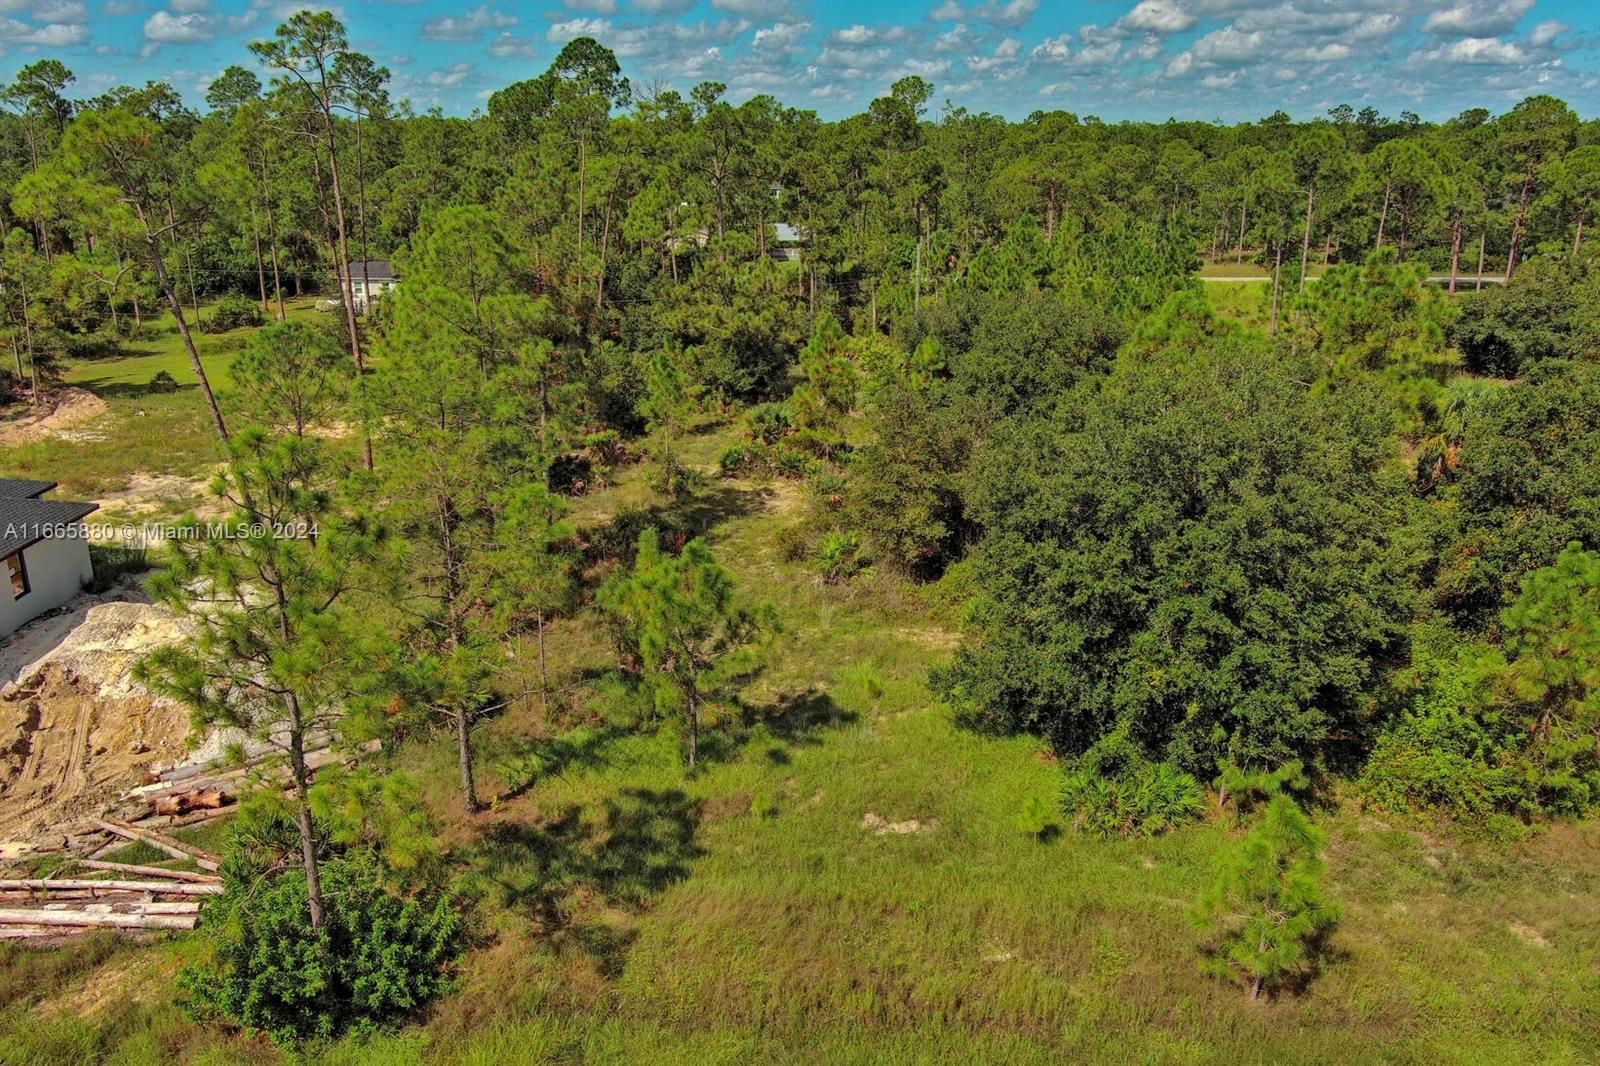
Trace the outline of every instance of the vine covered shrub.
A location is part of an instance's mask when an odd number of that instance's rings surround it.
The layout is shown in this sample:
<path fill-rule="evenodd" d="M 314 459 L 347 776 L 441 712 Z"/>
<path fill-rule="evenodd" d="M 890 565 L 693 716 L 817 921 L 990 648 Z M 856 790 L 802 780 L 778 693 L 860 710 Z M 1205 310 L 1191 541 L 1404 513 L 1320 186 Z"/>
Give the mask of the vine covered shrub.
<path fill-rule="evenodd" d="M 267 1033 L 280 1044 L 335 1037 L 351 1029 L 369 1029 L 398 1022 L 449 988 L 449 968 L 460 947 L 461 921 L 443 896 L 426 893 L 406 898 L 384 887 L 373 864 L 349 858 L 322 863 L 321 873 L 326 909 L 323 927 L 314 934 L 307 920 L 307 892 L 304 874 L 298 867 L 267 881 L 236 880 L 205 913 L 201 927 L 213 950 L 210 959 L 185 967 L 179 978 L 180 1003 L 196 1019 L 221 1019 Z"/>

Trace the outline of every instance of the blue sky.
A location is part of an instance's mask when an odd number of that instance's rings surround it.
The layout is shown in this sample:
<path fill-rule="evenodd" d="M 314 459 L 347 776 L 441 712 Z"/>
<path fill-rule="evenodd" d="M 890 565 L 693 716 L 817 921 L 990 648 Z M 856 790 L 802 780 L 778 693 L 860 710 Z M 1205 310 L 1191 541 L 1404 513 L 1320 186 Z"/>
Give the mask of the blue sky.
<path fill-rule="evenodd" d="M 1280 107 L 1303 119 L 1342 102 L 1440 119 L 1473 105 L 1502 110 L 1534 91 L 1562 95 L 1587 118 L 1600 114 L 1600 4 L 1587 0 L 872 0 L 457 0 L 345 0 L 327 5 L 345 20 L 353 44 L 390 68 L 392 95 L 451 114 L 469 114 L 498 86 L 541 72 L 567 39 L 593 35 L 618 53 L 626 73 L 638 84 L 660 81 L 681 89 L 707 79 L 725 82 L 735 103 L 762 91 L 830 118 L 858 111 L 898 77 L 915 72 L 936 85 L 934 101 L 1021 117 L 1036 109 L 1065 109 L 1109 119 L 1253 119 Z M 72 95 L 94 95 L 115 84 L 167 79 L 197 105 L 209 81 L 229 63 L 251 64 L 245 42 L 265 36 L 297 3 L 274 0 L 0 0 L 0 78 L 42 55 L 61 59 L 79 76 Z"/>

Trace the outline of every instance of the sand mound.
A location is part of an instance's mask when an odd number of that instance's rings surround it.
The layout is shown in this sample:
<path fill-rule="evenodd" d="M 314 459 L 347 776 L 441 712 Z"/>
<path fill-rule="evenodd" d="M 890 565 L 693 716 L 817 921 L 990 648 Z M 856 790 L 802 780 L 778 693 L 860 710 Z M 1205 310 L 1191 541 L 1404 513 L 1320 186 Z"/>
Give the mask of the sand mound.
<path fill-rule="evenodd" d="M 183 625 L 166 610 L 144 602 L 98 601 L 85 597 L 65 612 L 26 627 L 0 649 L 0 767 L 0 841 L 30 835 L 73 819 L 95 815 L 104 803 L 144 780 L 145 774 L 180 762 L 185 758 L 188 716 L 181 706 L 144 690 L 131 679 L 132 665 L 152 648 L 184 639 Z"/>
<path fill-rule="evenodd" d="M 77 388 L 65 388 L 56 393 L 50 406 L 44 410 L 32 409 L 15 419 L 0 423 L 0 447 L 18 447 L 54 436 L 93 420 L 107 412 L 108 406 L 104 400 L 90 392 Z"/>

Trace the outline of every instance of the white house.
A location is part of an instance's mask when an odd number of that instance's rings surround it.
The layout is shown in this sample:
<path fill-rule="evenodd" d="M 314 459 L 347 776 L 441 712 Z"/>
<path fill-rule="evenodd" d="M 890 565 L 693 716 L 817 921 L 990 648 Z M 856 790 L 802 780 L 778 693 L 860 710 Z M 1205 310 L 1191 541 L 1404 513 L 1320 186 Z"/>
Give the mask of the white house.
<path fill-rule="evenodd" d="M 391 263 L 386 260 L 349 262 L 347 266 L 354 306 L 358 312 L 365 313 L 370 302 L 397 286 L 399 280 L 395 274 Z"/>
<path fill-rule="evenodd" d="M 56 487 L 53 482 L 0 478 L 0 639 L 10 635 L 27 622 L 73 598 L 92 578 L 93 573 L 82 519 L 97 509 L 97 504 L 40 499 L 43 494 Z"/>

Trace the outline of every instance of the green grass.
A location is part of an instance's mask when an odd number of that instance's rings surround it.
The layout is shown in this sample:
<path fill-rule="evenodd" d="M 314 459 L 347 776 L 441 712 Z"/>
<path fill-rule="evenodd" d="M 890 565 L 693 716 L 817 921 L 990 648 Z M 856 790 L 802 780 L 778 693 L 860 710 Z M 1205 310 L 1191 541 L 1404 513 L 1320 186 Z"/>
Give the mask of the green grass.
<path fill-rule="evenodd" d="M 150 335 L 127 344 L 118 355 L 74 361 L 63 370 L 63 383 L 86 389 L 106 402 L 107 411 L 92 422 L 75 427 L 65 434 L 41 439 L 0 452 L 0 477 L 38 478 L 60 482 L 60 498 L 96 498 L 125 489 L 138 474 L 198 478 L 223 457 L 187 354 L 170 313 L 153 322 Z M 192 333 L 212 390 L 222 393 L 232 384 L 228 372 L 235 355 L 243 348 L 252 330 L 245 328 L 217 335 Z M 294 301 L 289 310 L 290 319 L 320 321 L 310 299 Z M 156 392 L 149 387 L 153 378 L 164 371 L 179 385 L 174 392 Z"/>
<path fill-rule="evenodd" d="M 794 485 L 714 482 L 702 498 L 678 506 L 684 517 L 712 526 L 707 537 L 748 598 L 774 603 L 784 625 L 738 714 L 711 729 L 701 773 L 684 772 L 674 735 L 608 728 L 592 678 L 610 659 L 593 616 L 566 621 L 552 634 L 561 718 L 546 721 L 530 698 L 478 729 L 480 781 L 494 808 L 471 822 L 459 815 L 448 739 L 412 740 L 392 757 L 418 779 L 483 917 L 483 942 L 463 963 L 459 991 L 406 1031 L 310 1052 L 321 1063 L 1173 1062 L 1589 1062 L 1600 1056 L 1600 991 L 1592 969 L 1600 944 L 1600 825 L 1559 826 L 1510 844 L 1339 808 L 1319 816 L 1329 833 L 1329 894 L 1344 907 L 1329 966 L 1301 995 L 1250 1005 L 1239 988 L 1202 977 L 1187 913 L 1237 832 L 1213 821 L 1151 841 L 1100 843 L 1066 832 L 1045 843 L 1018 832 L 1013 819 L 1026 796 L 1055 797 L 1061 775 L 1036 740 L 980 737 L 957 729 L 926 689 L 926 671 L 949 655 L 954 635 L 932 617 L 944 591 L 910 588 L 882 575 L 859 587 L 823 588 L 775 542 L 804 506 Z M 80 1021 L 61 1016 L 42 1026 L 24 1005 L 103 982 L 146 985 L 150 965 L 176 965 L 186 942 L 117 952 L 32 989 L 0 1017 L 0 1061 L 278 1063 L 264 1042 L 192 1026 L 171 1008 L 165 986 L 144 989 Z M 580 505 L 579 522 L 591 526 L 622 505 L 655 504 L 638 466 Z M 707 464 L 733 433 L 715 425 L 687 439 L 684 451 Z M 529 749 L 553 758 L 519 795 L 508 766 Z M 0 954 L 0 983 L 34 970 L 30 952 Z M 868 813 L 920 829 L 882 835 L 862 823 Z"/>

